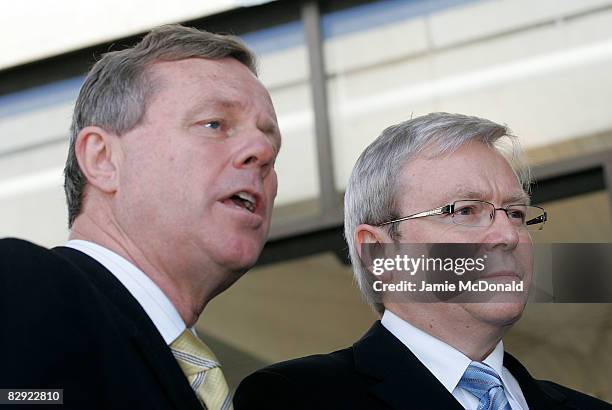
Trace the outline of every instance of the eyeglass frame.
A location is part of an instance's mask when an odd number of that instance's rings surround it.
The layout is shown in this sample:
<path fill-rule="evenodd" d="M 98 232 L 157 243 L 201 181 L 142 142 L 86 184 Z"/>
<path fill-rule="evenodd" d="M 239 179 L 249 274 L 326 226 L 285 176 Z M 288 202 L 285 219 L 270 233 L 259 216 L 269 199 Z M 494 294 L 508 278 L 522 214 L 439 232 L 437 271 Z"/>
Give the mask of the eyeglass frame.
<path fill-rule="evenodd" d="M 504 211 L 507 217 L 508 217 L 509 208 L 513 206 L 527 206 L 537 208 L 541 210 L 543 214 L 524 223 L 524 227 L 538 223 L 542 224 L 538 230 L 542 230 L 545 223 L 548 220 L 546 211 L 540 206 L 516 203 L 518 204 L 510 204 L 505 207 L 496 208 L 494 204 L 487 201 L 471 199 L 463 199 L 455 201 L 451 204 L 444 205 L 430 210 L 420 212 L 407 216 L 399 218 L 376 225 L 376 226 L 380 227 L 391 224 L 408 220 L 431 216 L 442 215 L 453 215 L 455 210 L 454 209 L 456 203 L 461 202 L 468 201 L 484 203 L 491 205 L 494 210 L 491 222 L 487 227 L 492 225 L 495 219 L 496 211 L 500 210 Z M 477 226 L 454 223 L 455 225 L 473 227 L 485 227 L 483 226 Z"/>

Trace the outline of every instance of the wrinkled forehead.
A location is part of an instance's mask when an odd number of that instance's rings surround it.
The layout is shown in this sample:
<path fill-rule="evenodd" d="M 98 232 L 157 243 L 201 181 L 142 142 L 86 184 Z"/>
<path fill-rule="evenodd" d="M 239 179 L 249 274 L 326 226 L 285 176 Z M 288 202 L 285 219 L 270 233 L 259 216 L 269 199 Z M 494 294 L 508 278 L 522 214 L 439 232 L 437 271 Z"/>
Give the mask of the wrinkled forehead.
<path fill-rule="evenodd" d="M 208 87 L 212 87 L 216 85 L 238 90 L 248 87 L 251 92 L 259 96 L 270 100 L 268 92 L 256 75 L 245 65 L 231 56 L 219 59 L 201 58 L 190 58 L 168 61 L 158 60 L 149 64 L 145 69 L 147 79 L 161 85 L 172 86 L 197 82 L 206 82 Z"/>
<path fill-rule="evenodd" d="M 479 142 L 471 142 L 463 145 L 451 152 L 441 153 L 433 149 L 427 150 L 417 155 L 407 159 L 401 167 L 396 183 L 396 202 L 398 206 L 408 205 L 421 206 L 439 206 L 461 199 L 478 199 L 496 203 L 514 203 L 528 201 L 528 196 L 523 189 L 520 179 L 506 156 L 495 148 Z"/>
<path fill-rule="evenodd" d="M 180 92 L 184 99 L 194 105 L 205 101 L 218 103 L 226 108 L 247 109 L 251 106 L 255 106 L 269 117 L 272 122 L 277 122 L 276 114 L 269 93 L 261 82 L 249 68 L 234 58 L 228 57 L 220 59 L 192 58 L 173 61 L 158 61 L 151 64 L 147 69 L 146 77 L 152 88 L 150 95 L 149 103 L 155 100 L 164 99 L 166 94 L 170 92 L 176 93 Z"/>

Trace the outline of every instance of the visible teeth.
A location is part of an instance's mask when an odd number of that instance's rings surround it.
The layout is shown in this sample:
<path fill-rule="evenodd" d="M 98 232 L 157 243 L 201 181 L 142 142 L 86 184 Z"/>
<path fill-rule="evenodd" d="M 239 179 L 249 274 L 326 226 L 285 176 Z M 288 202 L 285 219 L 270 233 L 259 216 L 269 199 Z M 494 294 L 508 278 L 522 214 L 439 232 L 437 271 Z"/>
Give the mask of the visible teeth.
<path fill-rule="evenodd" d="M 245 206 L 250 212 L 254 212 L 256 205 L 256 200 L 254 196 L 246 192 L 242 191 L 234 195 L 236 196 L 242 200 Z"/>
<path fill-rule="evenodd" d="M 241 191 L 240 193 L 239 191 L 236 195 L 242 199 L 248 201 L 252 203 L 255 203 L 255 197 L 247 192 Z"/>

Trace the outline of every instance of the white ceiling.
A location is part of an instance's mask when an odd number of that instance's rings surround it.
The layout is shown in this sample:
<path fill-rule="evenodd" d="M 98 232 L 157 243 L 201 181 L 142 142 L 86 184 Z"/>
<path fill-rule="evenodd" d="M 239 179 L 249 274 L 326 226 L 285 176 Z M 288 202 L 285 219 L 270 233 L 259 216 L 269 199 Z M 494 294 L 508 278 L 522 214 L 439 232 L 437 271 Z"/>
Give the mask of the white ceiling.
<path fill-rule="evenodd" d="M 22 0 L 3 4 L 0 16 L 0 69 L 21 64 L 73 50 L 139 33 L 162 24 L 184 21 L 244 6 L 266 3 L 271 0 L 181 0 L 170 2 L 163 0 L 101 0 L 97 1 L 65 0 L 46 1 L 40 0 Z"/>

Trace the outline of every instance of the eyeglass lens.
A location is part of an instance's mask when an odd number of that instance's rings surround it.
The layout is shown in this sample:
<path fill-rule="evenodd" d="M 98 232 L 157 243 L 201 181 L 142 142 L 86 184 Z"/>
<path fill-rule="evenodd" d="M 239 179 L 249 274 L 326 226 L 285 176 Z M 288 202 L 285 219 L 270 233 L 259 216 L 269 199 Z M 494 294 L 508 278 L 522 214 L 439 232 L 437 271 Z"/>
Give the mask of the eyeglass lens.
<path fill-rule="evenodd" d="M 452 218 L 454 223 L 467 226 L 484 227 L 490 226 L 494 218 L 495 208 L 492 204 L 486 202 L 474 200 L 465 200 L 463 201 L 456 201 L 454 204 Z M 507 216 L 510 222 L 519 227 L 526 228 L 530 230 L 540 230 L 543 224 L 539 222 L 527 224 L 528 222 L 543 215 L 543 210 L 537 207 L 525 205 L 511 205 L 504 208 Z"/>

